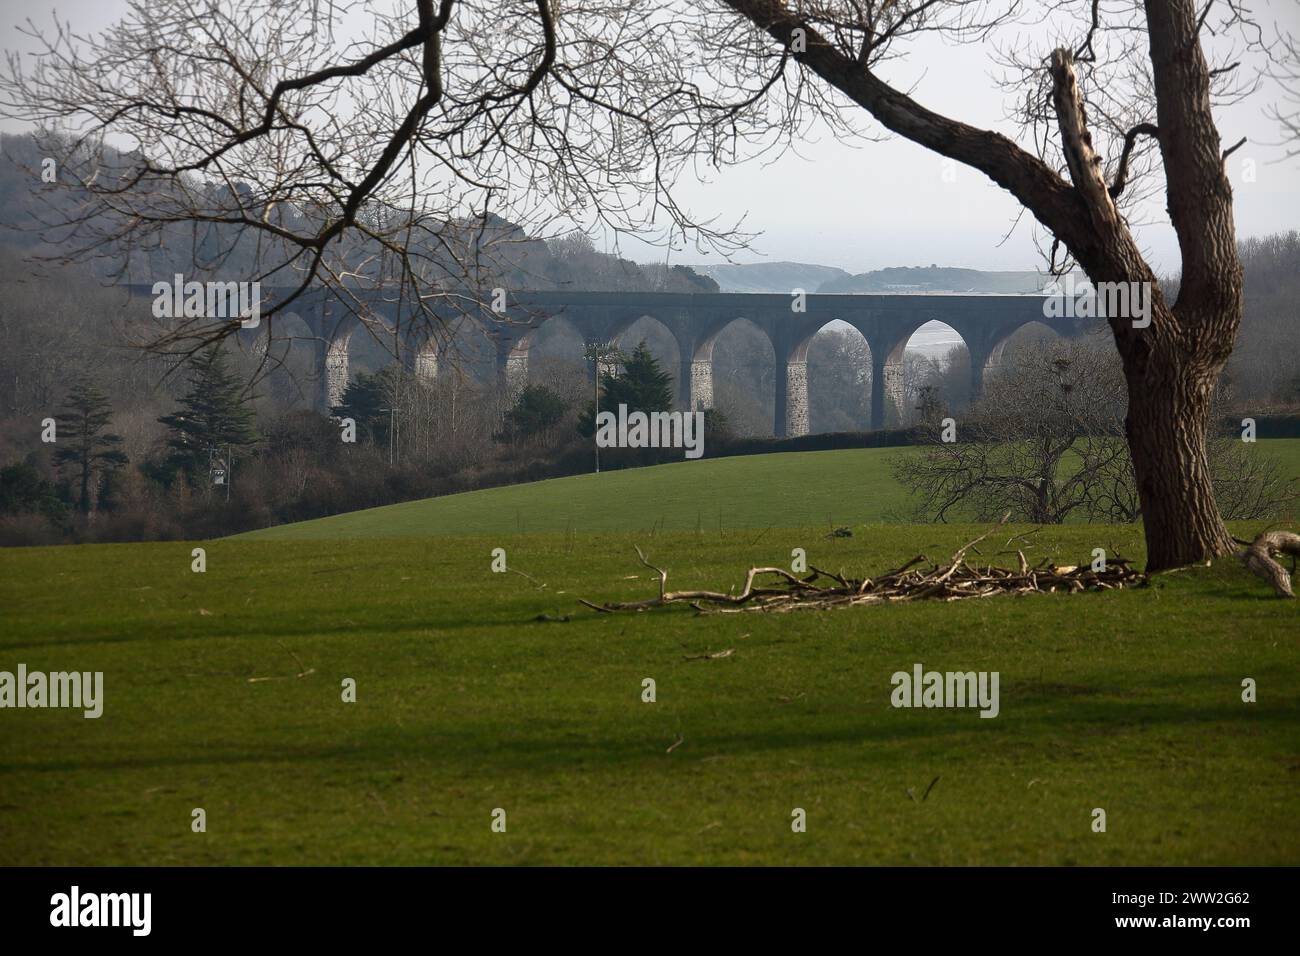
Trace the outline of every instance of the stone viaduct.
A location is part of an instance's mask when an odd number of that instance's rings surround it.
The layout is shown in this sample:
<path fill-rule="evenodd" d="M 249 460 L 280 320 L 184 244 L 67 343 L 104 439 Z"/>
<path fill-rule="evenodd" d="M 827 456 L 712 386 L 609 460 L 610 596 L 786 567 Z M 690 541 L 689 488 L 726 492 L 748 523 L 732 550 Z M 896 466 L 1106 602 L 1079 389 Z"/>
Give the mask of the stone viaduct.
<path fill-rule="evenodd" d="M 505 388 L 517 390 L 526 382 L 529 350 L 535 331 L 552 318 L 567 321 L 586 342 L 614 342 L 642 317 L 659 321 L 674 337 L 682 360 L 676 375 L 679 406 L 692 410 L 712 407 L 714 345 L 720 333 L 733 322 L 746 319 L 767 335 L 775 357 L 775 432 L 779 437 L 807 434 L 809 421 L 807 351 L 815 333 L 836 319 L 860 331 L 871 351 L 871 427 L 885 427 L 887 401 L 900 411 L 904 402 L 903 353 L 911 334 L 931 320 L 943 321 L 961 336 L 971 355 L 971 396 L 979 395 L 986 372 L 997 365 L 1006 340 L 1023 325 L 1038 321 L 1066 338 L 1081 334 L 1084 322 L 1071 317 L 1046 317 L 1043 295 L 807 294 L 804 311 L 794 311 L 795 296 L 785 294 L 566 292 L 521 292 L 507 297 L 507 311 L 477 320 L 458 311 L 444 316 L 449 325 L 478 320 L 495 346 L 497 371 Z M 317 401 L 323 411 L 337 405 L 348 380 L 348 343 L 363 323 L 334 298 L 313 292 L 294 302 L 286 312 L 301 319 L 309 328 L 320 391 Z M 404 361 L 418 376 L 432 380 L 437 374 L 440 345 L 426 334 L 421 337 L 405 336 Z M 358 294 L 368 309 L 390 327 L 401 327 L 396 305 L 377 294 Z M 263 288 L 262 305 L 279 301 L 288 290 Z M 240 333 L 241 339 L 265 338 L 264 328 Z M 132 294 L 151 295 L 150 286 L 132 286 Z"/>

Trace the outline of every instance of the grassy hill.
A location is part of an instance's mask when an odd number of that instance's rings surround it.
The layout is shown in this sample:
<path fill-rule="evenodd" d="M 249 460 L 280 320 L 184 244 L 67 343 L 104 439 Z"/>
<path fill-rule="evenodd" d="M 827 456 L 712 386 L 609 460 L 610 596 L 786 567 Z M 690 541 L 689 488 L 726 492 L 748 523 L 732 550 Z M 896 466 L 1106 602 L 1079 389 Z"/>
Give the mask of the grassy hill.
<path fill-rule="evenodd" d="M 398 504 L 252 532 L 238 537 L 265 539 L 341 539 L 365 537 L 639 530 L 706 530 L 859 523 L 882 520 L 906 504 L 906 493 L 892 478 L 890 461 L 907 449 L 854 449 L 682 461 L 665 465 L 555 479 Z"/>
<path fill-rule="evenodd" d="M 791 453 L 711 459 L 556 479 L 410 502 L 265 529 L 238 536 L 242 539 L 337 540 L 376 537 L 614 531 L 702 531 L 850 525 L 894 520 L 908 511 L 908 496 L 892 477 L 892 462 L 898 455 L 912 453 L 904 447 Z M 1256 449 L 1279 460 L 1285 474 L 1300 475 L 1300 439 L 1258 441 Z"/>
<path fill-rule="evenodd" d="M 207 543 L 207 572 L 193 573 L 188 542 L 0 551 L 0 669 L 104 671 L 104 716 L 94 721 L 68 710 L 5 710 L 0 717 L 0 864 L 1018 864 L 1293 864 L 1300 859 L 1300 819 L 1294 811 L 1300 717 L 1300 603 L 1273 599 L 1232 561 L 1166 576 L 1148 590 L 917 604 L 780 615 L 695 616 L 688 608 L 618 617 L 584 610 L 576 599 L 623 600 L 652 594 L 657 579 L 635 561 L 634 542 L 669 571 L 669 586 L 730 588 L 751 564 L 786 564 L 797 546 L 817 565 L 876 573 L 920 551 L 942 559 L 978 532 L 970 527 L 869 526 L 830 541 L 818 527 L 754 532 L 443 537 L 345 541 L 225 540 Z M 891 674 L 921 662 L 926 669 L 999 671 L 1002 712 L 992 721 L 959 709 L 903 710 L 890 707 Z M 1023 528 L 1002 529 L 986 553 L 1025 547 L 1031 560 L 1077 561 L 1097 545 L 1142 558 L 1140 528 L 1069 526 L 1010 542 Z M 516 574 L 490 572 L 490 550 L 499 546 Z M 1240 701 L 1242 678 L 1258 681 L 1258 704 Z M 790 831 L 794 808 L 807 811 L 807 833 Z M 191 832 L 191 811 L 206 810 L 207 833 Z M 1107 833 L 1091 832 L 1095 807 L 1107 810 Z M 507 811 L 507 833 L 490 830 L 495 809 Z M 356 680 L 356 703 L 341 701 L 343 679 Z M 656 680 L 656 702 L 642 702 L 644 679 Z"/>

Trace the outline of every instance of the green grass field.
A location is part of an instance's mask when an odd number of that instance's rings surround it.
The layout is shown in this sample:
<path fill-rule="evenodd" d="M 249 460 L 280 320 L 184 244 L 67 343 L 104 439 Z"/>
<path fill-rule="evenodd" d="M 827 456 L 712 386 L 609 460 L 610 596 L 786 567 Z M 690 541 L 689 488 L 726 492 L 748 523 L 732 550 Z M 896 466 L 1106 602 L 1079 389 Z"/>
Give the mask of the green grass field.
<path fill-rule="evenodd" d="M 255 531 L 240 537 L 247 539 L 345 540 L 357 538 L 484 534 L 687 531 L 715 532 L 743 528 L 836 526 L 897 520 L 910 511 L 908 494 L 892 477 L 892 462 L 912 449 L 890 448 L 791 453 L 712 459 L 557 479 L 404 503 Z M 1300 439 L 1258 441 L 1256 449 L 1278 461 L 1284 474 L 1300 476 Z"/>
<path fill-rule="evenodd" d="M 559 533 L 515 535 L 514 507 L 563 497 L 540 485 L 391 508 L 207 544 L 207 573 L 192 573 L 189 543 L 14 549 L 0 552 L 0 669 L 104 671 L 106 704 L 98 721 L 64 709 L 0 711 L 0 864 L 1235 864 L 1300 863 L 1300 603 L 1277 600 L 1230 560 L 1161 577 L 1147 590 L 1072 596 L 1035 596 L 774 615 L 695 616 L 688 608 L 616 617 L 588 612 L 576 599 L 617 600 L 651 595 L 657 582 L 635 559 L 635 543 L 681 587 L 737 587 L 750 564 L 787 564 L 796 546 L 817 566 L 878 573 L 921 551 L 942 560 L 984 527 L 858 524 L 888 493 L 866 486 L 882 472 L 859 469 L 857 499 L 826 516 L 807 503 L 812 475 L 832 473 L 848 494 L 858 451 L 701 462 L 724 522 L 681 515 L 643 483 L 662 515 L 641 508 L 628 490 L 646 478 L 630 471 L 590 480 L 599 516 L 620 529 L 566 531 L 562 514 L 532 515 Z M 1002 713 L 990 721 L 969 710 L 891 708 L 891 675 L 919 663 L 932 670 L 998 670 Z M 1098 546 L 1142 558 L 1140 528 L 1068 526 L 1034 534 L 1029 558 L 1077 563 Z M 476 513 L 494 520 L 485 535 L 457 535 Z M 491 550 L 500 546 L 518 574 L 490 572 Z M 1005 528 L 981 546 L 988 557 L 1024 528 Z M 825 539 L 826 520 L 855 526 L 851 539 Z M 1241 681 L 1258 681 L 1258 703 L 1241 702 Z M 207 833 L 190 832 L 193 808 L 207 811 Z M 792 809 L 807 811 L 807 833 L 791 832 Z M 507 833 L 491 832 L 493 809 L 506 810 Z M 357 703 L 341 701 L 343 679 L 356 680 Z M 1090 829 L 1096 807 L 1107 811 L 1107 833 Z M 657 702 L 642 702 L 643 679 L 656 680 Z M 746 487 L 755 501 L 750 519 L 735 491 Z M 732 648 L 724 659 L 686 660 Z"/>
<path fill-rule="evenodd" d="M 905 509 L 908 496 L 892 477 L 891 461 L 908 449 L 859 449 L 709 459 L 569 477 L 416 501 L 249 532 L 243 538 L 306 539 L 568 532 L 702 530 L 716 533 L 721 529 L 841 525 L 885 520 L 891 512 Z"/>

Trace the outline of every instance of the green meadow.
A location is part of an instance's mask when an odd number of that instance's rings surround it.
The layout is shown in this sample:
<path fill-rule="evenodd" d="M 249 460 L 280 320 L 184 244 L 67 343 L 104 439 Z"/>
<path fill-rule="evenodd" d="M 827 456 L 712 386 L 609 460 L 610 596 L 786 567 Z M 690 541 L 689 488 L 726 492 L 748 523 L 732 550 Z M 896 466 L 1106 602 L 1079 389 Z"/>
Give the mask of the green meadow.
<path fill-rule="evenodd" d="M 264 529 L 241 536 L 246 539 L 346 540 L 359 538 L 443 535 L 505 535 L 535 533 L 695 531 L 717 533 L 736 529 L 778 527 L 830 527 L 903 520 L 911 510 L 908 494 L 893 478 L 893 464 L 898 456 L 914 453 L 909 447 L 788 453 L 711 459 L 555 479 L 398 504 Z M 1283 475 L 1300 475 L 1300 439 L 1258 441 L 1257 452 L 1277 460 Z"/>
<path fill-rule="evenodd" d="M 251 539 L 341 539 L 376 537 L 574 532 L 699 530 L 717 533 L 721 529 L 841 525 L 886 520 L 907 509 L 907 494 L 892 476 L 892 460 L 909 449 L 855 449 L 707 459 L 574 476 L 385 506 L 251 532 L 243 537 Z"/>
<path fill-rule="evenodd" d="M 1148 588 L 1081 595 L 1041 595 L 794 613 L 699 616 L 688 608 L 600 615 L 577 603 L 650 597 L 658 577 L 637 562 L 634 545 L 669 573 L 669 587 L 739 588 L 750 565 L 787 565 L 798 546 L 816 566 L 858 574 L 884 571 L 921 552 L 940 562 L 987 527 L 886 524 L 880 518 L 902 498 L 888 481 L 887 450 L 724 459 L 550 482 L 402 505 L 212 542 L 9 549 L 0 553 L 0 670 L 103 671 L 105 712 L 97 721 L 70 709 L 0 711 L 0 865 L 335 864 L 1297 864 L 1300 851 L 1300 603 L 1277 600 L 1232 559 L 1157 577 Z M 1094 547 L 1142 560 L 1138 526 L 1003 527 L 980 545 L 984 560 L 1086 562 Z M 894 709 L 891 676 L 919 664 L 937 671 L 998 671 L 1001 713 L 983 720 L 974 709 Z M 206 548 L 206 572 L 191 571 L 191 548 Z M 491 571 L 494 548 L 505 549 L 509 572 Z M 806 833 L 791 831 L 795 808 L 806 811 Z M 827 524 L 853 528 L 850 538 L 827 538 Z M 194 809 L 206 811 L 206 833 L 191 830 Z M 1244 679 L 1256 682 L 1257 702 L 1242 702 Z M 1093 832 L 1096 808 L 1106 811 L 1106 832 Z M 505 811 L 506 832 L 492 831 L 495 810 Z M 355 681 L 356 702 L 343 702 L 345 680 Z"/>

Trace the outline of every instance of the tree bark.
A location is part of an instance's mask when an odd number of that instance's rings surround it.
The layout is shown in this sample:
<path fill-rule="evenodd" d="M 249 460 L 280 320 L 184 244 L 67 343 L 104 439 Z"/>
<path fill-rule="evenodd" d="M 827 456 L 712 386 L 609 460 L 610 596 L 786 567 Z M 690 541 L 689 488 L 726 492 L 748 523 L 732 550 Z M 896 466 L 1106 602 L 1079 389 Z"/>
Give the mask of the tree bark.
<path fill-rule="evenodd" d="M 1206 450 L 1206 439 L 1215 374 L 1196 371 L 1180 360 L 1158 360 L 1141 363 L 1124 361 L 1129 394 L 1126 430 L 1141 505 L 1147 548 L 1147 570 L 1155 571 L 1197 563 L 1234 552 L 1234 543 L 1218 511 Z"/>

